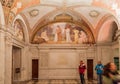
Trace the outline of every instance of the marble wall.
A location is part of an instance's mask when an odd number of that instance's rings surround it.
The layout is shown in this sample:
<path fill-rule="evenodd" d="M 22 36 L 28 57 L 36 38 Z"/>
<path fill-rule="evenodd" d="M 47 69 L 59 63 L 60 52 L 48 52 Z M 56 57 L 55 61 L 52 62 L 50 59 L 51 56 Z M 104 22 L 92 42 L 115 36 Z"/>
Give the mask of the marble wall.
<path fill-rule="evenodd" d="M 49 45 L 51 46 L 47 45 L 42 46 L 38 45 L 40 46 L 33 46 L 29 48 L 29 69 L 30 67 L 29 71 L 30 75 L 29 73 L 30 78 L 32 76 L 31 72 L 32 74 L 32 59 L 38 59 L 39 61 L 39 79 L 79 79 L 78 69 L 79 61 L 82 60 L 85 62 L 85 63 L 87 67 L 87 59 L 93 59 L 93 77 L 96 78 L 96 74 L 94 70 L 94 68 L 98 60 L 100 60 L 104 63 L 105 63 L 111 60 L 111 53 L 110 55 L 111 50 L 110 47 L 106 46 L 88 46 L 90 47 L 82 46 L 78 45 L 74 47 L 74 45 L 72 46 L 67 46 L 65 45 L 61 47 L 62 46 Z M 85 77 L 87 80 L 87 69 L 86 71 Z M 53 47 L 54 46 L 56 47 Z"/>
<path fill-rule="evenodd" d="M 21 48 L 21 60 L 20 65 L 21 71 L 19 81 L 31 80 L 32 78 L 32 59 L 38 59 L 39 61 L 39 71 L 38 78 L 41 79 L 79 79 L 78 69 L 79 61 L 82 60 L 84 61 L 87 67 L 87 60 L 92 59 L 93 61 L 93 78 L 96 78 L 96 73 L 94 69 L 96 64 L 98 60 L 101 60 L 103 64 L 105 64 L 110 61 L 113 61 L 113 57 L 115 57 L 118 52 L 114 51 L 116 49 L 110 45 L 101 45 L 89 46 L 83 45 L 85 46 L 77 45 L 33 45 L 25 46 L 27 45 L 22 45 L 22 47 L 16 46 L 20 48 Z M 5 66 L 7 67 L 5 69 L 1 69 L 1 72 L 5 72 L 4 71 L 7 73 L 4 75 L 5 76 L 0 78 L 4 78 L 0 80 L 5 80 L 5 83 L 0 82 L 2 83 L 0 84 L 11 84 L 11 76 L 12 78 L 14 74 L 10 73 L 12 72 L 12 59 L 11 54 L 13 53 L 10 53 L 12 51 L 12 44 L 6 44 L 6 48 L 9 53 L 7 54 L 5 55 L 8 57 L 4 57 L 7 59 L 3 61 L 0 61 L 3 63 L 4 61 L 7 65 L 4 65 L 2 64 L 3 68 Z M 87 80 L 87 69 L 85 73 L 85 77 Z M 1 57 L 3 55 L 2 53 Z M 9 56 L 9 60 L 8 58 Z M 2 74 L 4 73 L 0 73 Z"/>
<path fill-rule="evenodd" d="M 79 79 L 78 69 L 79 61 L 82 60 L 84 61 L 87 67 L 87 60 L 92 59 L 93 61 L 93 78 L 96 78 L 96 73 L 94 69 L 96 64 L 98 60 L 101 60 L 103 64 L 105 64 L 110 61 L 113 61 L 113 57 L 115 57 L 118 52 L 114 51 L 116 47 L 112 47 L 111 45 L 103 45 L 105 44 L 99 45 L 90 46 L 84 45 L 64 45 L 66 44 L 59 45 L 55 44 L 57 45 L 51 44 L 53 45 L 20 45 L 23 47 L 18 46 L 21 50 L 21 60 L 20 65 L 21 71 L 19 81 L 31 80 L 32 78 L 32 59 L 38 59 L 39 61 L 39 71 L 38 78 L 41 79 Z M 3 65 L 2 63 L 3 68 L 5 66 L 7 67 L 5 69 L 1 69 L 0 71 L 3 72 L 5 71 L 6 73 L 3 78 L 5 81 L 5 83 L 2 83 L 3 81 L 0 83 L 3 84 L 11 84 L 11 78 L 14 74 L 10 73 L 12 72 L 12 59 L 11 54 L 13 53 L 10 53 L 12 50 L 12 45 L 14 44 L 9 44 L 9 46 L 6 42 L 6 48 L 9 53 L 7 54 L 6 55 L 6 60 L 1 61 L 3 64 L 4 62 L 8 65 Z M 85 77 L 87 80 L 87 69 L 85 73 Z M 1 56 L 4 55 L 1 51 Z M 14 46 L 16 46 L 15 44 Z M 8 58 L 9 56 L 9 60 Z M 3 74 L 2 72 L 1 74 Z M 2 76 L 1 77 L 2 79 Z"/>

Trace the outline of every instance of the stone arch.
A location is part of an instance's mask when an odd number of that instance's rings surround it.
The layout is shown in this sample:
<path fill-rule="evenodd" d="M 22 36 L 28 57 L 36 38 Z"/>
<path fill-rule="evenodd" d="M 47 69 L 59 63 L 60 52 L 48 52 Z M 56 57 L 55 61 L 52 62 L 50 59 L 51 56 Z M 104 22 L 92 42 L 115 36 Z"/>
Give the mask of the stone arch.
<path fill-rule="evenodd" d="M 110 15 L 107 15 L 105 16 L 101 19 L 99 25 L 98 23 L 98 27 L 97 30 L 98 28 L 97 32 L 98 32 L 97 38 L 97 42 L 112 42 L 114 39 L 115 34 L 118 29 L 118 22 L 116 18 L 114 16 Z"/>
<path fill-rule="evenodd" d="M 86 18 L 81 14 L 71 9 L 73 8 L 69 7 L 68 7 L 66 11 L 65 12 L 64 14 L 63 9 L 58 9 L 54 10 L 49 13 L 45 15 L 40 19 L 38 21 L 34 26 L 32 31 L 31 31 L 33 34 L 36 29 L 39 29 L 40 25 L 43 25 L 44 23 L 48 24 L 52 22 L 55 22 L 53 18 L 54 18 L 59 15 L 66 14 L 70 15 L 73 19 L 73 21 L 63 20 L 63 21 L 75 23 L 73 22 L 76 21 L 74 22 L 79 24 L 80 23 L 77 23 L 81 21 L 86 27 L 90 29 L 91 32 L 94 32 L 93 28 L 94 29 L 92 25 L 87 19 L 88 18 Z M 33 36 L 31 33 L 30 38 L 30 42 L 32 40 Z M 93 36 L 94 38 L 94 33 Z"/>
<path fill-rule="evenodd" d="M 17 15 L 14 20 L 12 24 L 13 28 L 15 24 L 14 25 L 15 21 L 18 21 L 21 25 L 23 28 L 24 39 L 26 43 L 27 42 L 28 44 L 29 40 L 29 34 L 27 26 L 25 22 L 25 21 L 21 15 Z"/>

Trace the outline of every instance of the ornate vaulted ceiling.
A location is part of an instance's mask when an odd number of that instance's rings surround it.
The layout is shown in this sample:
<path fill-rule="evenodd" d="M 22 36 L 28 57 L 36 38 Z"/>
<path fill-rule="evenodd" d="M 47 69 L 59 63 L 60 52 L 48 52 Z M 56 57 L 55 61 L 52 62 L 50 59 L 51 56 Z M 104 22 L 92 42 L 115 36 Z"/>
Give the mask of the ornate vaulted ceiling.
<path fill-rule="evenodd" d="M 64 18 L 61 20 L 59 19 L 55 20 L 56 17 L 62 15 L 67 14 L 67 15 L 72 17 L 73 18 L 70 22 L 75 24 L 79 24 L 84 26 L 87 28 L 89 28 L 93 35 L 94 41 L 99 42 L 111 42 L 113 38 L 113 36 L 115 32 L 119 27 L 119 19 L 120 14 L 119 10 L 120 6 L 120 1 L 118 0 L 11 0 L 5 1 L 7 0 L 3 0 L 1 1 L 5 12 L 4 11 L 6 18 L 6 23 L 9 25 L 13 25 L 15 20 L 20 19 L 21 19 L 25 22 L 22 23 L 26 24 L 29 35 L 30 40 L 32 40 L 39 29 L 48 24 L 50 24 L 56 22 L 68 22 L 68 19 Z M 103 32 L 107 35 L 106 36 L 102 35 L 102 31 Z M 106 26 L 109 24 L 111 26 Z M 114 30 L 114 32 L 111 31 Z"/>

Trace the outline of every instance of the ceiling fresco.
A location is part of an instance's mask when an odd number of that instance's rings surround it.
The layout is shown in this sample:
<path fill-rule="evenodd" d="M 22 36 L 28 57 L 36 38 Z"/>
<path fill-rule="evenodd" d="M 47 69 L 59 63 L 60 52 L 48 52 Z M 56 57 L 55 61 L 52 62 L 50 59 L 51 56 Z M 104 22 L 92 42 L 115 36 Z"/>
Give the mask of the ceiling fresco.
<path fill-rule="evenodd" d="M 99 7 L 103 8 L 108 9 L 113 12 L 117 14 L 119 14 L 120 1 L 118 0 L 2 0 L 3 5 L 7 6 L 7 4 L 10 4 L 11 10 L 17 9 L 17 12 L 15 13 L 18 13 L 26 8 L 36 5 L 41 4 L 47 4 L 58 5 L 58 3 L 62 5 L 63 7 L 63 4 L 66 4 L 66 6 L 70 4 L 77 5 L 75 4 L 80 5 L 90 5 Z"/>
<path fill-rule="evenodd" d="M 111 41 L 112 41 L 112 36 L 109 32 L 111 28 L 111 26 L 107 26 L 107 27 L 108 30 L 103 29 L 106 28 L 103 23 L 107 23 L 108 20 L 108 24 L 113 24 L 111 23 L 115 22 L 117 26 L 117 29 L 119 29 L 120 15 L 120 0 L 1 0 L 1 1 L 4 11 L 5 20 L 6 24 L 10 26 L 14 24 L 15 19 L 20 19 L 20 17 L 17 17 L 18 15 L 22 17 L 25 23 L 25 25 L 27 25 L 28 34 L 29 34 L 30 41 L 33 41 L 33 37 L 35 37 L 36 39 L 38 32 L 37 32 L 43 23 L 48 24 L 52 22 L 55 22 L 54 18 L 58 15 L 63 14 L 67 14 L 71 16 L 72 16 L 73 20 L 71 21 L 74 23 L 76 21 L 81 23 L 82 20 L 84 22 L 83 27 L 85 23 L 86 27 L 90 28 L 91 32 L 93 33 L 93 37 L 96 42 L 98 41 L 102 41 L 106 39 L 108 42 Z M 111 36 L 111 39 L 105 38 L 101 34 L 103 33 L 98 33 L 105 30 L 106 31 L 107 31 L 106 35 Z M 59 22 L 67 22 L 64 17 L 64 19 Z M 112 19 L 109 23 L 109 19 L 112 18 Z M 54 39 L 49 41 L 53 41 L 54 43 Z M 113 29 L 115 32 L 116 30 L 115 28 L 115 30 Z M 42 32 L 42 31 L 43 30 L 39 31 Z M 50 36 L 49 40 L 51 38 Z M 71 41 L 74 42 L 74 40 Z M 114 27 L 113 25 L 112 28 Z M 103 26 L 101 26 L 102 24 Z M 103 30 L 101 30 L 102 28 Z M 41 36 L 40 34 L 39 36 Z M 72 37 L 71 38 L 72 40 Z"/>
<path fill-rule="evenodd" d="M 23 27 L 22 23 L 18 20 L 16 20 L 14 24 L 15 31 L 15 35 L 19 40 L 24 41 L 25 41 L 24 36 Z"/>

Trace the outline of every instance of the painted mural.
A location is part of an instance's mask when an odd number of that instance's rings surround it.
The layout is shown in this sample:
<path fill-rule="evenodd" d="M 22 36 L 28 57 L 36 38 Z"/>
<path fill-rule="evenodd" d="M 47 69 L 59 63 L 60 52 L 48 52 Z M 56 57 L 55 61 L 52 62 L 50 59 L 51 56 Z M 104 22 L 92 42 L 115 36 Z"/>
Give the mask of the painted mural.
<path fill-rule="evenodd" d="M 40 29 L 36 34 L 33 40 L 33 43 L 82 43 L 80 44 L 84 43 L 88 43 L 88 36 L 84 30 L 78 26 L 74 24 L 70 23 L 62 22 L 61 23 L 57 23 L 51 24 L 47 26 L 44 26 L 46 27 Z"/>
<path fill-rule="evenodd" d="M 15 36 L 20 40 L 24 41 L 24 38 L 23 27 L 19 21 L 15 21 L 14 25 L 15 31 Z"/>

